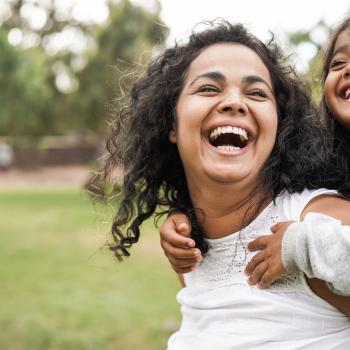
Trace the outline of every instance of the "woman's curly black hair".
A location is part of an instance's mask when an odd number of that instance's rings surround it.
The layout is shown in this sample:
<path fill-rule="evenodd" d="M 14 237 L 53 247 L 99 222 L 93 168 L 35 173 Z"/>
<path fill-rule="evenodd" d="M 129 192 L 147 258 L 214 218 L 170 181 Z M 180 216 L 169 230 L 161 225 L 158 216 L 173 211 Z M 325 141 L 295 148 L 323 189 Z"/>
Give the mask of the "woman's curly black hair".
<path fill-rule="evenodd" d="M 119 260 L 129 255 L 128 249 L 139 239 L 141 223 L 157 211 L 159 215 L 169 213 L 169 208 L 187 213 L 193 226 L 192 235 L 198 246 L 205 254 L 207 247 L 196 219 L 195 210 L 192 205 L 181 160 L 176 146 L 169 141 L 169 134 L 176 119 L 176 104 L 191 62 L 208 46 L 219 43 L 231 43 L 243 45 L 253 50 L 265 64 L 271 76 L 275 98 L 277 102 L 278 120 L 277 138 L 273 150 L 262 171 L 262 186 L 264 194 L 275 199 L 281 191 L 297 192 L 307 188 L 329 187 L 336 189 L 339 185 L 339 175 L 336 169 L 331 166 L 331 140 L 323 126 L 317 120 L 314 109 L 310 104 L 306 90 L 296 75 L 293 68 L 287 64 L 279 48 L 272 39 L 266 45 L 248 32 L 241 24 L 232 24 L 222 20 L 208 23 L 208 28 L 200 32 L 193 32 L 186 44 L 176 44 L 151 61 L 146 72 L 133 85 L 129 102 L 116 117 L 107 142 L 108 156 L 103 170 L 93 183 L 94 187 L 100 190 L 111 188 L 119 202 L 119 208 L 114 219 L 112 230 L 114 242 L 109 246 Z M 112 175 L 116 170 L 121 173 L 120 182 L 114 181 Z"/>
<path fill-rule="evenodd" d="M 336 155 L 336 159 L 339 169 L 342 169 L 343 180 L 338 189 L 341 193 L 350 198 L 350 127 L 347 128 L 334 118 L 327 105 L 325 95 L 323 95 L 321 102 L 321 112 L 326 122 L 327 126 L 332 133 L 334 141 L 334 152 Z M 334 31 L 331 36 L 329 43 L 325 51 L 323 68 L 322 73 L 322 85 L 324 86 L 326 80 L 329 72 L 330 66 L 332 60 L 336 42 L 341 33 L 347 32 L 350 37 L 350 18 L 346 18 Z"/>

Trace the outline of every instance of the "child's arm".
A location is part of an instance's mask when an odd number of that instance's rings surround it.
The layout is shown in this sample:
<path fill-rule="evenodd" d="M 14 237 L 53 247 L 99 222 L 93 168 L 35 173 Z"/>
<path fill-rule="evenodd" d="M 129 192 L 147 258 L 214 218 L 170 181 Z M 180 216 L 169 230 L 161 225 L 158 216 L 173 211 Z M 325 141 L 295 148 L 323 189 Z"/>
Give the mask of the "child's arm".
<path fill-rule="evenodd" d="M 315 213 L 308 213 L 302 222 L 295 223 L 289 226 L 284 235 L 282 241 L 282 249 L 281 254 L 284 267 L 290 273 L 302 271 L 310 278 L 318 278 L 325 281 L 330 290 L 337 294 L 344 295 L 350 295 L 350 226 L 343 226 L 340 221 L 326 215 Z"/>
<path fill-rule="evenodd" d="M 342 198 L 322 197 L 309 206 L 308 210 L 305 210 L 302 217 L 304 221 L 293 223 L 289 222 L 276 224 L 272 229 L 274 235 L 264 236 L 257 239 L 249 244 L 248 248 L 253 251 L 260 250 L 248 265 L 246 271 L 249 276 L 248 282 L 253 285 L 257 283 L 261 288 L 265 288 L 278 278 L 288 273 L 302 271 L 310 278 L 316 277 L 326 281 L 331 290 L 341 295 L 350 295 L 350 226 L 342 226 L 341 222 L 350 225 L 350 212 L 349 203 Z M 323 214 L 326 213 L 339 218 L 340 221 Z"/>
<path fill-rule="evenodd" d="M 290 273 L 303 272 L 310 278 L 317 278 L 326 281 L 327 285 L 334 293 L 342 295 L 350 295 L 350 226 L 343 226 L 340 221 L 326 215 L 317 213 L 309 213 L 305 216 L 304 221 L 279 223 L 272 228 L 273 236 L 263 236 L 261 240 L 258 239 L 249 245 L 249 249 L 253 251 L 263 247 L 263 250 L 256 255 L 248 265 L 246 270 L 249 275 L 248 283 L 252 285 L 258 283 L 259 287 L 266 288 L 277 279 Z M 257 270 L 258 265 L 266 261 L 266 270 L 262 266 Z M 263 272 L 259 272 L 260 268 Z"/>
<path fill-rule="evenodd" d="M 281 249 L 282 251 L 282 241 L 285 231 L 294 221 L 287 221 L 285 222 L 280 222 L 270 228 L 273 235 L 268 235 L 262 236 L 249 243 L 247 247 L 249 251 L 259 251 L 251 260 L 246 267 L 245 272 L 249 277 L 247 282 L 251 285 L 258 284 L 258 288 L 266 288 L 276 280 L 283 276 L 290 274 L 285 268 L 282 262 Z"/>
<path fill-rule="evenodd" d="M 161 245 L 164 251 L 164 252 L 173 268 L 178 274 L 186 273 L 191 271 L 195 268 L 197 264 L 202 258 L 200 250 L 195 247 L 195 243 L 193 239 L 189 238 L 191 227 L 190 223 L 186 215 L 178 212 L 173 212 L 166 220 L 163 224 L 160 229 Z"/>
<path fill-rule="evenodd" d="M 182 287 L 185 287 L 185 283 L 183 274 L 178 274 L 178 276 L 180 283 Z"/>

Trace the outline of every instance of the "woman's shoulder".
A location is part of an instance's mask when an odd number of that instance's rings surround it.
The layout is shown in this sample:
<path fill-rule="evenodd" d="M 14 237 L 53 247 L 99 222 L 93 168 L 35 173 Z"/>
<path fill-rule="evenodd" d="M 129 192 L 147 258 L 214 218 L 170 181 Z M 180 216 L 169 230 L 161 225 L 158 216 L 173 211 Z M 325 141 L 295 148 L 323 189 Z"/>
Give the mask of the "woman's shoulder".
<path fill-rule="evenodd" d="M 285 216 L 292 220 L 299 220 L 302 214 L 308 206 L 310 204 L 315 201 L 316 198 L 341 198 L 337 191 L 324 188 L 320 188 L 318 189 L 304 189 L 303 191 L 291 193 L 287 191 L 283 191 L 276 199 L 276 207 L 277 207 L 284 212 Z"/>
<path fill-rule="evenodd" d="M 327 215 L 341 221 L 342 225 L 350 225 L 350 201 L 342 196 L 336 194 L 326 194 L 328 193 L 315 197 L 310 201 L 307 204 L 301 214 L 301 220 L 309 213 L 317 213 Z"/>

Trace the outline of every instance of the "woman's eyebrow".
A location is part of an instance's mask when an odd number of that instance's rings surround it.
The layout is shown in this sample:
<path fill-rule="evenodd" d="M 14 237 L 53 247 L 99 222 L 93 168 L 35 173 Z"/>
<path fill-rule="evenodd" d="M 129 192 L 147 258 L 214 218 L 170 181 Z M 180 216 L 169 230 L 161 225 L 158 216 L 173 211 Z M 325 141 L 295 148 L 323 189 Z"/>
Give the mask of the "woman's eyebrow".
<path fill-rule="evenodd" d="M 218 82 L 222 82 L 226 81 L 226 80 L 225 76 L 221 73 L 216 71 L 210 71 L 212 72 L 208 72 L 201 74 L 194 79 L 190 84 L 189 86 L 191 86 L 197 81 L 200 79 L 204 78 L 208 78 Z"/>
<path fill-rule="evenodd" d="M 272 89 L 269 84 L 268 84 L 266 80 L 265 81 L 262 77 L 255 75 L 249 75 L 251 76 L 247 76 L 242 79 L 242 84 L 248 85 L 251 84 L 258 82 L 265 84 L 269 89 L 271 92 L 272 93 L 273 93 Z"/>

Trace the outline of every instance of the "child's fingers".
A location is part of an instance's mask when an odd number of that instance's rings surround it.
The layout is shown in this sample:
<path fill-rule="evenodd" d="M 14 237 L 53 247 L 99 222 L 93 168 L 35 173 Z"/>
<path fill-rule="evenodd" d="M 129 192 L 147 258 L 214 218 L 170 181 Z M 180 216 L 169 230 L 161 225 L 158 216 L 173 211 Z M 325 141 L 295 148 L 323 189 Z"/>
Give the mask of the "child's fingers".
<path fill-rule="evenodd" d="M 173 266 L 174 271 L 180 274 L 188 273 L 192 271 L 196 268 L 196 265 L 193 265 L 189 267 L 180 268 L 176 268 Z"/>
<path fill-rule="evenodd" d="M 194 262 L 199 261 L 197 260 L 201 258 L 201 253 L 199 249 L 195 248 L 179 248 L 168 242 L 163 240 L 162 242 L 161 240 L 161 245 L 167 257 L 171 256 L 176 259 L 189 260 L 193 260 Z"/>
<path fill-rule="evenodd" d="M 259 283 L 258 284 L 258 288 L 259 288 L 263 289 L 268 287 L 279 277 L 274 276 L 274 275 L 268 268 L 263 275 L 262 275 Z"/>
<path fill-rule="evenodd" d="M 261 250 L 265 248 L 268 242 L 270 236 L 261 236 L 256 239 L 248 244 L 247 249 L 252 252 L 257 250 Z"/>
<path fill-rule="evenodd" d="M 255 269 L 259 264 L 266 259 L 266 256 L 265 251 L 261 251 L 255 255 L 247 265 L 245 269 L 245 273 L 248 275 L 251 275 Z"/>
<path fill-rule="evenodd" d="M 170 263 L 174 270 L 178 273 L 186 273 L 192 271 L 197 265 L 197 260 L 195 259 L 178 259 L 171 255 L 166 253 L 166 250 L 165 253 Z"/>
<path fill-rule="evenodd" d="M 285 223 L 283 222 L 279 222 L 274 225 L 272 226 L 271 227 L 270 229 L 272 233 L 276 233 Z"/>
<path fill-rule="evenodd" d="M 282 222 L 279 222 L 272 226 L 270 229 L 272 233 L 275 233 L 283 229 L 284 229 L 292 223 L 294 221 L 286 221 Z"/>
<path fill-rule="evenodd" d="M 256 283 L 260 282 L 261 278 L 264 274 L 266 271 L 268 267 L 268 263 L 265 261 L 264 261 L 258 265 L 254 270 L 248 279 L 248 284 L 252 286 L 253 285 L 258 284 Z"/>
<path fill-rule="evenodd" d="M 176 272 L 179 272 L 179 269 L 195 267 L 197 264 L 197 262 L 195 261 L 181 259 L 177 259 L 173 257 L 169 256 L 168 259 L 171 264 Z"/>
<path fill-rule="evenodd" d="M 169 243 L 174 246 L 185 248 L 194 247 L 195 243 L 193 239 L 184 236 L 180 234 L 176 231 L 176 224 L 170 217 L 161 225 L 160 230 L 160 236 L 162 241 L 165 241 Z M 184 224 L 180 224 L 180 226 L 182 225 Z"/>
<path fill-rule="evenodd" d="M 176 222 L 176 232 L 185 237 L 190 237 L 190 231 L 191 233 L 190 225 L 185 222 Z"/>
<path fill-rule="evenodd" d="M 170 217 L 172 219 L 175 225 L 175 230 L 180 234 L 184 236 L 189 236 L 191 231 L 191 226 L 190 222 L 188 218 L 185 214 L 177 212 L 173 213 Z"/>

